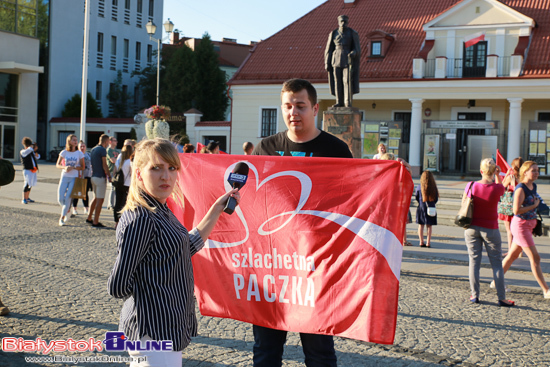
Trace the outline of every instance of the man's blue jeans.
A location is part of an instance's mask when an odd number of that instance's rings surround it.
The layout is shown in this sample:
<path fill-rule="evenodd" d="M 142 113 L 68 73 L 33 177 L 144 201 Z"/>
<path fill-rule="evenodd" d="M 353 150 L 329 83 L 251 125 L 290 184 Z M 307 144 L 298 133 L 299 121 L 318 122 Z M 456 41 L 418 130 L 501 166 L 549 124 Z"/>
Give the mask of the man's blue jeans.
<path fill-rule="evenodd" d="M 272 329 L 259 326 L 253 325 L 254 338 L 255 342 L 253 349 L 254 354 L 253 361 L 255 367 L 278 367 L 282 366 L 283 347 L 286 341 L 287 331 Z M 300 336 L 305 357 L 305 363 L 307 367 L 337 367 L 337 361 L 335 353 L 333 337 L 328 335 L 324 335 L 300 333 Z"/>

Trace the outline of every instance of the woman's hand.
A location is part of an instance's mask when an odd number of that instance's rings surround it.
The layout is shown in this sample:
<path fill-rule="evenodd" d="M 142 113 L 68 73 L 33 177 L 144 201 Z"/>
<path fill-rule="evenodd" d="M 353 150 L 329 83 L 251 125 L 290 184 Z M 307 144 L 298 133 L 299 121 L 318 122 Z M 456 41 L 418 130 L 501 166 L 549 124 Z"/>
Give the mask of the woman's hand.
<path fill-rule="evenodd" d="M 495 175 L 499 175 L 501 171 L 500 167 L 497 165 L 495 169 Z"/>
<path fill-rule="evenodd" d="M 534 200 L 534 208 L 537 208 L 538 207 L 540 203 L 540 199 L 537 197 L 535 197 Z"/>
<path fill-rule="evenodd" d="M 221 208 L 220 213 L 222 212 L 225 207 L 226 204 L 230 197 L 236 198 L 235 199 L 238 205 L 240 201 L 240 193 L 238 189 L 232 189 L 232 190 L 226 193 L 217 199 L 213 206 Z"/>
<path fill-rule="evenodd" d="M 206 241 L 210 235 L 223 211 L 229 198 L 232 197 L 236 200 L 238 205 L 240 201 L 240 194 L 238 189 L 233 189 L 226 193 L 217 199 L 212 206 L 206 215 L 197 226 L 196 228 L 204 241 Z"/>

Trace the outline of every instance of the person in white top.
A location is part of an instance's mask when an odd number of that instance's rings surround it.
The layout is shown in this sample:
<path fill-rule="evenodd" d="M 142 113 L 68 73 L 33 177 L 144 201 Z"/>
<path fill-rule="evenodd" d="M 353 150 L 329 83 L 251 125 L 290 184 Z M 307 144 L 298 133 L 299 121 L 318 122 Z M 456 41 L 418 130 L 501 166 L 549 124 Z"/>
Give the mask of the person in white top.
<path fill-rule="evenodd" d="M 66 148 L 59 155 L 56 166 L 57 168 L 62 169 L 62 172 L 58 188 L 58 202 L 62 207 L 61 216 L 59 220 L 59 226 L 65 225 L 67 218 L 67 214 L 71 205 L 71 194 L 76 178 L 79 177 L 80 171 L 84 170 L 85 167 L 84 154 L 77 149 L 78 139 L 75 134 L 70 134 L 66 140 Z"/>
<path fill-rule="evenodd" d="M 36 151 L 37 147 L 29 137 L 23 137 L 22 143 L 25 148 L 20 151 L 20 156 L 23 169 L 22 171 L 24 179 L 23 197 L 22 202 L 24 204 L 33 203 L 34 201 L 29 197 L 30 195 L 31 188 L 35 186 L 37 182 L 37 173 L 38 169 L 37 160 L 41 157 Z"/>
<path fill-rule="evenodd" d="M 115 204 L 113 212 L 114 216 L 114 220 L 117 225 L 121 215 L 121 211 L 126 204 L 130 183 L 131 185 L 131 158 L 134 152 L 133 146 L 129 145 L 125 145 L 122 149 L 120 156 L 120 163 L 118 159 L 115 164 L 115 178 L 116 174 L 119 170 L 122 170 L 124 181 L 123 185 L 119 186 L 114 186 L 117 184 L 113 182 L 113 186 L 115 189 Z"/>

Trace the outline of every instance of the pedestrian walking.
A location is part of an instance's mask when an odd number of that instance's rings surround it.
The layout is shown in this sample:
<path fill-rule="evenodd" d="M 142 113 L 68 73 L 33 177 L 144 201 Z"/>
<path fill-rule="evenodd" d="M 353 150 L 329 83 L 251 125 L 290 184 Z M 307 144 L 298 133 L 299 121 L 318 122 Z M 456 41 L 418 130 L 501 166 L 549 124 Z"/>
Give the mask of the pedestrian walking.
<path fill-rule="evenodd" d="M 539 176 L 538 165 L 532 161 L 525 161 L 520 169 L 520 182 L 516 187 L 514 193 L 513 209 L 514 215 L 510 226 L 513 240 L 512 245 L 502 263 L 505 274 L 522 251 L 528 256 L 533 274 L 542 290 L 545 299 L 550 299 L 550 290 L 548 285 L 545 280 L 540 264 L 541 258 L 535 245 L 532 232 L 537 223 L 537 217 L 536 210 L 540 203 L 537 193 L 537 186 L 535 183 Z"/>
<path fill-rule="evenodd" d="M 501 238 L 498 226 L 497 204 L 505 190 L 500 177 L 500 169 L 492 158 L 486 158 L 481 161 L 480 166 L 481 180 L 467 184 L 465 189 L 466 195 L 470 194 L 473 201 L 473 214 L 471 226 L 465 230 L 464 234 L 469 257 L 469 278 L 471 290 L 470 302 L 479 304 L 480 286 L 480 273 L 483 245 L 485 245 L 492 269 L 498 298 L 498 304 L 503 307 L 510 307 L 515 306 L 514 302 L 506 299 L 506 294 L 504 280 L 504 273 L 502 263 Z"/>
<path fill-rule="evenodd" d="M 20 157 L 23 168 L 22 172 L 24 180 L 22 204 L 34 203 L 34 200 L 30 198 L 30 194 L 32 187 L 36 186 L 37 180 L 38 164 L 37 162 L 40 156 L 37 152 L 37 146 L 29 137 L 25 137 L 21 140 L 24 147 L 20 152 Z"/>
<path fill-rule="evenodd" d="M 106 149 L 109 144 L 109 136 L 105 134 L 101 134 L 98 145 L 92 149 L 91 155 L 92 171 L 92 176 L 91 180 L 92 184 L 92 189 L 94 193 L 94 198 L 90 204 L 90 208 L 86 222 L 97 228 L 106 228 L 103 224 L 99 222 L 99 219 L 105 197 L 107 182 L 111 181 L 110 172 L 107 165 L 107 153 Z"/>
<path fill-rule="evenodd" d="M 420 247 L 432 248 L 431 247 L 432 226 L 437 225 L 436 203 L 438 202 L 439 195 L 436 183 L 432 172 L 426 170 L 422 173 L 420 182 L 415 191 L 415 197 L 418 204 L 416 212 L 416 222 L 418 225 L 418 234 Z M 427 226 L 427 239 L 425 244 L 423 240 L 424 226 Z"/>
<path fill-rule="evenodd" d="M 134 152 L 132 145 L 125 145 L 122 149 L 120 156 L 120 160 L 117 159 L 115 166 L 115 171 L 118 173 L 120 170 L 123 176 L 123 180 L 122 185 L 119 183 L 113 185 L 115 188 L 115 206 L 113 212 L 115 224 L 118 225 L 122 209 L 123 209 L 126 204 L 129 189 L 131 182 L 131 157 Z"/>
<path fill-rule="evenodd" d="M 89 191 L 92 191 L 91 176 L 92 176 L 91 157 L 89 153 L 87 153 L 86 149 L 87 147 L 85 142 L 82 139 L 79 143 L 78 148 L 84 155 L 85 168 L 82 172 L 82 177 L 87 181 L 86 188 L 86 198 L 82 199 L 84 207 L 84 213 L 88 215 L 89 209 Z M 74 198 L 72 202 L 72 216 L 78 215 L 77 206 L 79 198 Z"/>
<path fill-rule="evenodd" d="M 510 227 L 511 222 L 514 215 L 513 210 L 513 195 L 515 188 L 519 183 L 519 175 L 520 167 L 523 165 L 524 161 L 521 156 L 512 161 L 510 169 L 506 174 L 502 183 L 506 190 L 505 193 L 501 198 L 498 207 L 498 218 L 504 222 L 507 234 L 507 241 L 508 245 L 507 252 L 503 255 L 506 256 L 511 247 L 513 238 Z"/>
<path fill-rule="evenodd" d="M 118 142 L 117 138 L 112 135 L 109 139 L 109 145 L 107 148 L 107 160 L 106 160 L 109 171 L 111 177 L 113 177 L 115 172 L 115 165 L 118 155 L 119 157 L 120 152 L 116 149 Z M 112 185 L 113 184 L 109 184 L 110 188 L 108 203 L 108 210 L 112 210 L 115 205 L 115 191 Z"/>
<path fill-rule="evenodd" d="M 144 342 L 151 340 L 172 342 L 173 350 L 165 352 L 138 350 L 128 352 L 134 358 L 147 357 L 141 362 L 133 362 L 130 366 L 182 366 L 182 351 L 197 334 L 197 323 L 193 293 L 194 283 L 191 256 L 201 250 L 221 215 L 230 196 L 240 202 L 240 195 L 235 188 L 217 199 L 197 227 L 188 232 L 167 206 L 167 199 L 172 196 L 176 201 L 183 200 L 177 176 L 182 168 L 176 149 L 168 140 L 158 138 L 143 141 L 137 145 L 133 162 L 132 177 L 127 201 L 116 231 L 118 254 L 108 282 L 109 295 L 126 300 L 121 312 L 119 329 L 125 333 L 125 338 Z"/>
<path fill-rule="evenodd" d="M 60 152 L 57 162 L 56 167 L 62 170 L 61 176 L 58 188 L 58 194 L 57 198 L 59 203 L 62 207 L 61 215 L 59 221 L 59 226 L 64 226 L 68 219 L 67 214 L 71 206 L 71 194 L 75 181 L 79 174 L 85 167 L 84 154 L 77 149 L 78 139 L 76 135 L 70 134 L 66 140 L 66 146 L 64 150 Z"/>

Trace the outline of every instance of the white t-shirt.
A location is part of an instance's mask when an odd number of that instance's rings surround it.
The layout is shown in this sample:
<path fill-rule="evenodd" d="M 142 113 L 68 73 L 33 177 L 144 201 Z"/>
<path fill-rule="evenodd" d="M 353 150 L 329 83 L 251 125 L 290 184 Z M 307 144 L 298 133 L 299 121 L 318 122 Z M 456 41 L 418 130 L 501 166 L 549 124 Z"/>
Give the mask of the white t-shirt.
<path fill-rule="evenodd" d="M 81 166 L 81 161 L 84 157 L 84 154 L 79 150 L 71 152 L 64 150 L 59 154 L 64 160 L 64 166 L 69 167 L 69 166 L 75 168 Z M 64 171 L 63 169 L 61 177 L 75 177 L 75 178 L 79 176 L 79 170 L 72 170 L 69 172 Z"/>
<path fill-rule="evenodd" d="M 124 186 L 125 186 L 129 187 L 131 183 L 131 160 L 127 158 L 122 166 L 122 168 L 124 176 Z M 120 161 L 118 158 L 115 164 L 115 172 L 118 171 L 119 167 Z M 123 155 L 121 154 L 118 156 L 120 157 Z"/>

